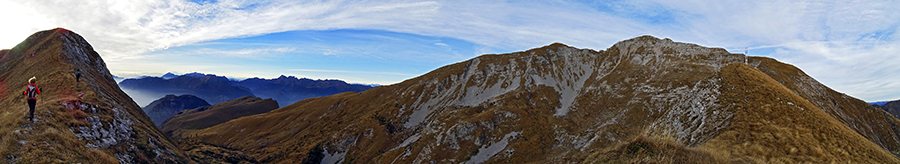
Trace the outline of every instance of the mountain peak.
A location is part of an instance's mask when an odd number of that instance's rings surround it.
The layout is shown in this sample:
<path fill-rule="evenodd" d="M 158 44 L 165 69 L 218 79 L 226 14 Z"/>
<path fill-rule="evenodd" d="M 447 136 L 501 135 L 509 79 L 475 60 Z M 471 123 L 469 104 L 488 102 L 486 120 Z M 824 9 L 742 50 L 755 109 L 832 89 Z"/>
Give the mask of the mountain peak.
<path fill-rule="evenodd" d="M 212 75 L 215 76 L 212 74 L 207 74 L 196 72 L 192 72 L 194 73 L 188 73 L 181 76 L 197 77 L 203 77 L 208 75 Z"/>
<path fill-rule="evenodd" d="M 282 79 L 280 80 L 287 79 L 292 79 L 296 80 L 297 78 L 295 76 L 291 76 L 281 75 L 276 79 Z"/>
<path fill-rule="evenodd" d="M 64 28 L 59 27 L 52 30 L 52 31 L 62 34 L 68 34 L 73 33 L 73 32 L 69 30 Z"/>
<path fill-rule="evenodd" d="M 684 44 L 688 44 L 689 43 L 685 43 L 675 42 L 668 38 L 661 39 L 650 35 L 644 35 L 621 41 L 616 43 L 613 47 L 625 46 L 636 45 L 651 45 L 662 44 L 666 45 L 676 43 Z"/>
<path fill-rule="evenodd" d="M 160 77 L 164 79 L 169 79 L 174 78 L 179 76 L 171 72 L 169 72 L 165 74 Z"/>

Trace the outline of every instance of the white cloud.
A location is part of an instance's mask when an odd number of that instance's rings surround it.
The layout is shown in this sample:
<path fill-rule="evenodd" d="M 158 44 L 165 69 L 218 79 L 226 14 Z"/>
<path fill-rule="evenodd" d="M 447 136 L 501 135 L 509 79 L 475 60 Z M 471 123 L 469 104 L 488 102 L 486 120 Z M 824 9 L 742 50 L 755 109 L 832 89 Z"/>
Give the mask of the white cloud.
<path fill-rule="evenodd" d="M 526 4 L 498 2 L 469 2 L 457 1 L 443 2 L 427 1 L 423 2 L 405 1 L 380 2 L 360 1 L 274 1 L 264 2 L 233 0 L 202 5 L 182 0 L 150 1 L 129 1 L 113 0 L 88 2 L 56 0 L 11 2 L 12 5 L 34 10 L 29 20 L 8 33 L 64 27 L 83 35 L 103 54 L 114 60 L 119 57 L 137 55 L 148 51 L 218 39 L 247 36 L 294 30 L 359 29 L 376 29 L 424 35 L 454 37 L 493 47 L 517 48 L 538 46 L 556 41 L 562 41 L 581 46 L 597 47 L 594 43 L 604 43 L 598 46 L 607 46 L 620 39 L 638 35 L 641 27 L 625 19 L 606 16 L 596 12 L 584 14 L 589 8 L 578 8 L 572 12 L 559 12 L 560 8 L 530 6 Z M 608 25 L 609 21 L 616 21 L 616 28 L 599 31 L 592 29 Z"/>
<path fill-rule="evenodd" d="M 725 47 L 737 52 L 746 47 L 768 47 L 780 49 L 777 53 L 769 55 L 789 63 L 795 64 L 814 77 L 837 90 L 868 100 L 900 99 L 900 93 L 891 90 L 900 85 L 898 49 L 900 24 L 900 3 L 885 0 L 841 1 L 709 1 L 701 0 L 671 1 L 663 0 L 604 2 L 588 2 L 550 1 L 546 2 L 450 1 L 304 1 L 282 0 L 261 1 L 239 0 L 222 0 L 214 3 L 198 4 L 181 0 L 108 0 L 92 1 L 34 0 L 30 1 L 0 1 L 0 16 L 4 22 L 18 22 L 13 26 L 0 26 L 0 38 L 13 40 L 0 40 L 0 46 L 11 47 L 34 31 L 59 27 L 68 28 L 86 37 L 108 62 L 130 61 L 149 51 L 219 39 L 250 36 L 293 30 L 372 29 L 460 39 L 479 44 L 477 53 L 500 53 L 494 50 L 522 50 L 555 42 L 560 42 L 583 48 L 604 49 L 618 41 L 645 34 L 708 46 Z M 223 55 L 242 55 L 256 52 L 222 52 Z M 323 51 L 327 56 L 343 51 Z"/>
<path fill-rule="evenodd" d="M 194 50 L 189 54 L 196 55 L 205 55 L 213 57 L 217 56 L 232 57 L 244 58 L 257 59 L 271 57 L 287 53 L 296 51 L 296 49 L 291 47 L 281 47 L 279 48 L 256 48 L 246 49 L 228 50 L 224 50 L 208 48 L 202 48 Z"/>

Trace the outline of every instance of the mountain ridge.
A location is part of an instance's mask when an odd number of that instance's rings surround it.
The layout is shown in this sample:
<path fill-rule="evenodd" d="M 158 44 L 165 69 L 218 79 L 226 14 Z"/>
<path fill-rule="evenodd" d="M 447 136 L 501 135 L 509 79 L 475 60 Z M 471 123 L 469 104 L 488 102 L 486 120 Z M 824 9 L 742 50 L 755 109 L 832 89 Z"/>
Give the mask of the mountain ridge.
<path fill-rule="evenodd" d="M 186 132 L 176 137 L 242 151 L 262 162 L 281 162 L 302 160 L 311 162 L 328 161 L 389 163 L 444 162 L 543 162 L 547 163 L 609 161 L 606 155 L 616 145 L 640 144 L 639 137 L 660 138 L 690 148 L 679 150 L 690 151 L 698 150 L 719 160 L 754 163 L 815 161 L 820 162 L 900 162 L 896 156 L 897 130 L 886 126 L 900 121 L 872 107 L 859 107 L 859 100 L 828 89 L 795 67 L 769 59 L 730 53 L 720 48 L 711 48 L 647 36 L 620 41 L 604 51 L 580 49 L 557 43 L 524 51 L 505 54 L 489 54 L 441 67 L 423 75 L 392 85 L 376 87 L 359 93 L 343 93 L 325 97 L 307 99 L 266 113 L 241 118 L 204 129 Z M 747 111 L 752 110 L 762 113 L 784 112 L 788 115 L 814 119 L 796 119 L 772 120 Z M 763 104 L 734 105 L 745 101 L 741 96 L 760 100 Z M 758 79 L 753 85 L 734 85 L 741 78 Z M 619 161 L 641 161 L 646 154 L 639 154 Z M 643 162 L 659 162 L 674 160 L 663 156 Z M 838 133 L 825 135 L 814 134 L 829 128 Z M 295 120 L 289 123 L 274 123 L 266 120 Z M 759 126 L 767 121 L 778 123 L 773 126 Z M 789 143 L 809 143 L 809 146 L 796 146 Z M 751 136 L 734 135 L 752 131 Z M 816 138 L 816 143 L 802 138 Z M 826 127 L 809 127 L 813 123 Z M 787 143 L 789 147 L 772 147 Z M 738 143 L 742 139 L 755 142 Z M 795 125 L 785 121 L 801 122 Z"/>
<path fill-rule="evenodd" d="M 0 104 L 5 104 L 0 115 L 0 129 L 1 133 L 0 154 L 9 163 L 190 163 L 182 150 L 160 132 L 140 109 L 118 86 L 100 56 L 84 38 L 74 32 L 61 28 L 36 32 L 10 50 L 6 51 L 0 59 L 0 89 Z M 27 122 L 21 115 L 24 102 L 20 90 L 31 76 L 37 77 L 36 84 L 44 90 L 35 108 L 35 123 Z M 80 82 L 75 82 L 74 73 L 77 68 L 82 74 Z"/>

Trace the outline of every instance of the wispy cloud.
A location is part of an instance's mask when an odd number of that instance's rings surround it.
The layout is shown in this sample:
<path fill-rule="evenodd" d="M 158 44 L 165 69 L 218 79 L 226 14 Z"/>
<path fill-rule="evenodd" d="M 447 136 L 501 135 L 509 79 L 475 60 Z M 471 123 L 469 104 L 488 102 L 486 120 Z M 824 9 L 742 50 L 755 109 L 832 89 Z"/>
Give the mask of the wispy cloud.
<path fill-rule="evenodd" d="M 214 56 L 236 57 L 243 58 L 248 58 L 259 59 L 296 51 L 296 49 L 291 47 L 282 47 L 278 48 L 266 48 L 244 49 L 230 50 L 226 50 L 207 48 L 196 49 L 196 50 L 190 53 L 191 54 Z"/>

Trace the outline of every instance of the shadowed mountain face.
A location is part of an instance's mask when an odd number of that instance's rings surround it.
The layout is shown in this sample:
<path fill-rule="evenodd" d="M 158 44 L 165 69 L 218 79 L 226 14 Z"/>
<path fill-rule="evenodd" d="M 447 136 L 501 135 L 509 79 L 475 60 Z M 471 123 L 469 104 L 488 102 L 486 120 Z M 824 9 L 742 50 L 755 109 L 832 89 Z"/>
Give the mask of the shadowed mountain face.
<path fill-rule="evenodd" d="M 872 105 L 878 108 L 882 109 L 896 117 L 900 117 L 900 100 L 894 100 L 896 101 L 891 101 L 887 102 L 882 105 Z"/>
<path fill-rule="evenodd" d="M 263 99 L 256 97 L 245 96 L 243 97 L 220 103 L 210 106 L 205 106 L 193 109 L 185 110 L 181 111 L 164 121 L 161 127 L 162 131 L 166 134 L 170 134 L 176 131 L 183 130 L 190 130 L 201 129 L 216 125 L 233 119 L 267 112 L 272 110 L 278 108 L 278 103 L 271 99 Z"/>
<path fill-rule="evenodd" d="M 232 81 L 223 76 L 207 75 L 200 76 L 194 75 L 185 75 L 169 79 L 165 79 L 157 77 L 147 77 L 139 79 L 126 79 L 118 84 L 130 94 L 134 95 L 138 94 L 155 99 L 170 94 L 189 94 L 194 95 L 203 99 L 210 103 L 218 103 L 245 96 L 255 96 L 248 88 L 232 85 Z"/>
<path fill-rule="evenodd" d="M 58 28 L 51 30 L 36 32 L 11 50 L 0 51 L 0 117 L 0 153 L 3 163 L 189 163 L 183 152 L 158 130 L 153 123 L 129 97 L 121 91 L 100 56 L 80 35 L 66 29 Z M 26 100 L 21 96 L 28 79 L 33 76 L 37 78 L 36 83 L 43 91 L 36 106 L 35 122 L 26 121 L 23 115 Z M 82 76 L 79 83 L 75 81 L 75 69 L 81 70 Z"/>
<path fill-rule="evenodd" d="M 142 108 L 143 110 L 151 119 L 157 126 L 161 126 L 163 122 L 171 116 L 184 110 L 188 109 L 192 109 L 203 106 L 207 106 L 211 105 L 204 100 L 192 95 L 182 95 L 178 96 L 172 95 L 167 95 L 164 97 L 154 101 L 148 105 Z"/>
<path fill-rule="evenodd" d="M 792 66 L 767 58 L 749 58 L 720 49 L 643 36 L 617 43 L 605 51 L 582 49 L 556 44 L 521 52 L 497 55 L 485 55 L 466 61 L 442 67 L 424 75 L 394 85 L 377 87 L 358 93 L 342 93 L 325 97 L 307 99 L 266 113 L 236 119 L 208 128 L 176 134 L 177 138 L 245 152 L 261 162 L 313 162 L 436 163 L 527 162 L 550 163 L 583 162 L 622 163 L 679 163 L 709 161 L 713 163 L 794 163 L 802 161 L 817 163 L 897 163 L 899 130 L 895 126 L 900 120 L 859 100 L 831 90 Z"/>

